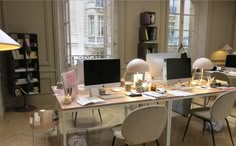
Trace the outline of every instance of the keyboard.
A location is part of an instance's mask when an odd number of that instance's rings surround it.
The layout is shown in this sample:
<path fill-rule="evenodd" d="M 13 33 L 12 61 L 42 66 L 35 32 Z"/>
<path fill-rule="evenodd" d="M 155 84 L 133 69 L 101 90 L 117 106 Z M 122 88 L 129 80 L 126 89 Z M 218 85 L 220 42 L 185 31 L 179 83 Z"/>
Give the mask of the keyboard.
<path fill-rule="evenodd" d="M 101 98 L 105 99 L 109 99 L 123 97 L 125 95 L 123 94 L 111 94 L 107 95 L 100 95 Z"/>

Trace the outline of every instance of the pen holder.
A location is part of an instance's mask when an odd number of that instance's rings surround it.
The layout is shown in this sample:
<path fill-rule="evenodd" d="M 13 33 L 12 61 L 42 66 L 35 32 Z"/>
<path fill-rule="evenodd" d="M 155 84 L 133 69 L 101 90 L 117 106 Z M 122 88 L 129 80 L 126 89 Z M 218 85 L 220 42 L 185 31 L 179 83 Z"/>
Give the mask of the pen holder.
<path fill-rule="evenodd" d="M 64 104 L 71 104 L 72 100 L 72 97 L 69 95 L 65 96 L 64 97 Z"/>

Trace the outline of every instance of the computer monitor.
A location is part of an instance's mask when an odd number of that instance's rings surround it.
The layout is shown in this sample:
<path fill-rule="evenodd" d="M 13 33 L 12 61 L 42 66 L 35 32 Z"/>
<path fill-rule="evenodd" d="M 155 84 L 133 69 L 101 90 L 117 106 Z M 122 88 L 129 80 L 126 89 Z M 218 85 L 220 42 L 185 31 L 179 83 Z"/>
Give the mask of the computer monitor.
<path fill-rule="evenodd" d="M 169 58 L 179 58 L 180 56 L 180 54 L 176 53 L 148 53 L 146 57 L 146 61 L 149 66 L 149 71 L 151 75 L 154 80 L 163 80 L 163 69 L 164 63 L 165 65 L 164 59 Z"/>
<path fill-rule="evenodd" d="M 84 80 L 84 84 L 85 88 L 89 89 L 90 88 L 94 88 L 113 87 L 119 87 L 120 85 L 120 59 L 92 59 L 90 60 L 84 60 L 83 62 Z"/>
<path fill-rule="evenodd" d="M 168 85 L 172 85 L 178 83 L 182 83 L 188 81 L 190 81 L 192 76 L 191 71 L 191 58 L 169 58 L 165 59 L 165 65 L 163 69 L 163 74 L 165 74 L 164 79 Z"/>
<path fill-rule="evenodd" d="M 226 56 L 225 69 L 228 70 L 236 71 L 236 55 L 228 55 Z"/>

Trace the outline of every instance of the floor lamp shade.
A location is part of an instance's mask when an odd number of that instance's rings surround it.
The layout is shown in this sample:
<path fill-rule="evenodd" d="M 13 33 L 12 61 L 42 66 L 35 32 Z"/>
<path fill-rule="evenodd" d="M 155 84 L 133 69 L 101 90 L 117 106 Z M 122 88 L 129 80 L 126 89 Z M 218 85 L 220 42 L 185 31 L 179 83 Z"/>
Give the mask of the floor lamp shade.
<path fill-rule="evenodd" d="M 141 73 L 148 72 L 149 70 L 148 64 L 143 60 L 141 59 L 135 59 L 131 60 L 128 64 L 126 68 L 126 72 L 129 73 Z"/>
<path fill-rule="evenodd" d="M 0 51 L 5 51 L 18 49 L 22 46 L 18 43 L 4 32 L 0 29 Z"/>

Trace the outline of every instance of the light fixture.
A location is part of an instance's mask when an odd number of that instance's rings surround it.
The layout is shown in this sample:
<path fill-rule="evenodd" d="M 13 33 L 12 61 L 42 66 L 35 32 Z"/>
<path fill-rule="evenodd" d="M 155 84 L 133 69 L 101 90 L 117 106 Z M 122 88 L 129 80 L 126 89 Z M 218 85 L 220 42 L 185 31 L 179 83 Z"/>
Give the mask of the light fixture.
<path fill-rule="evenodd" d="M 126 68 L 126 72 L 129 73 L 134 73 L 137 75 L 134 75 L 134 82 L 137 82 L 138 80 L 142 80 L 143 76 L 142 72 L 143 73 L 144 73 L 148 71 L 149 71 L 149 67 L 147 63 L 142 59 L 135 59 L 131 60 L 128 64 Z"/>
<path fill-rule="evenodd" d="M 4 32 L 0 29 L 0 51 L 5 51 L 18 49 L 22 46 L 18 43 Z"/>
<path fill-rule="evenodd" d="M 131 60 L 128 64 L 126 68 L 126 72 L 129 73 L 143 73 L 149 71 L 149 69 L 148 65 L 144 60 L 140 59 L 135 59 Z"/>
<path fill-rule="evenodd" d="M 227 55 L 230 53 L 228 52 L 232 50 L 232 47 L 227 44 L 225 44 L 225 46 L 220 50 L 225 50 Z"/>
<path fill-rule="evenodd" d="M 200 84 L 201 86 L 201 82 L 203 78 L 203 72 L 204 70 L 208 70 L 213 68 L 213 64 L 211 60 L 207 58 L 197 58 L 199 59 L 195 60 L 192 66 L 192 68 L 196 70 L 199 69 L 201 70 L 201 75 Z"/>

